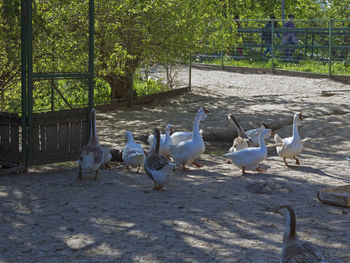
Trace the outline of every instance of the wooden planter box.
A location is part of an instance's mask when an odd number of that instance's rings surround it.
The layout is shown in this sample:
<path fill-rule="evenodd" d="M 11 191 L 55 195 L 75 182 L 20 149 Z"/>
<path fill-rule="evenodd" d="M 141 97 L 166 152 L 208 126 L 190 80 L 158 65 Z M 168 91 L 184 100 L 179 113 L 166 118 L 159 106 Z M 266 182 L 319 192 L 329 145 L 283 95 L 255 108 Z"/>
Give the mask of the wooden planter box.
<path fill-rule="evenodd" d="M 346 185 L 342 186 L 334 187 L 330 188 L 326 188 L 318 190 L 317 195 L 318 199 L 322 202 L 339 206 L 348 207 L 350 207 L 350 185 Z"/>

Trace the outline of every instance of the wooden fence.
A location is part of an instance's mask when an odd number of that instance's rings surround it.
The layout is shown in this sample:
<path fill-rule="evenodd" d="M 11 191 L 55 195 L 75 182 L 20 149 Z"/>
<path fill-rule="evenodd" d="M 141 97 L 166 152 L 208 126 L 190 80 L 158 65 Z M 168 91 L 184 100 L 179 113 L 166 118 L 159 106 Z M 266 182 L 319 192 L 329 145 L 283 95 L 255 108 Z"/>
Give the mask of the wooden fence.
<path fill-rule="evenodd" d="M 33 130 L 32 151 L 29 162 L 31 165 L 35 165 L 53 163 L 68 161 L 77 160 L 81 152 L 82 146 L 86 145 L 89 137 L 88 116 L 87 109 L 74 109 L 72 110 L 64 110 L 53 112 L 39 113 L 33 114 Z"/>
<path fill-rule="evenodd" d="M 21 144 L 20 140 L 21 124 L 21 118 L 18 114 L 12 113 L 6 113 L 0 112 L 0 165 L 11 167 L 15 166 L 20 163 L 21 159 L 21 150 L 20 148 Z"/>
<path fill-rule="evenodd" d="M 32 134 L 32 138 L 28 138 L 27 143 L 32 146 L 28 148 L 27 156 L 29 165 L 36 165 L 54 163 L 68 161 L 77 160 L 81 152 L 82 146 L 87 144 L 89 136 L 88 117 L 87 109 L 75 109 L 71 110 L 63 110 L 54 112 L 38 113 L 33 114 Z M 0 113 L 0 166 L 13 167 L 22 163 L 22 145 L 21 118 L 18 114 L 8 113 Z"/>

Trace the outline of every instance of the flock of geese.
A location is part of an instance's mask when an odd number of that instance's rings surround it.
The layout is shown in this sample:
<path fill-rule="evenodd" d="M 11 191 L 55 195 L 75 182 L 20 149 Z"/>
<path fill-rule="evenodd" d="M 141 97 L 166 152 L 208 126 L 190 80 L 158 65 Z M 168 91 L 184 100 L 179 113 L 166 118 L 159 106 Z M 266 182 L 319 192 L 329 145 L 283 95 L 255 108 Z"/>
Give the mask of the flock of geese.
<path fill-rule="evenodd" d="M 205 146 L 199 126 L 201 121 L 205 120 L 209 111 L 205 108 L 200 108 L 195 115 L 192 132 L 183 131 L 172 133 L 172 124 L 167 124 L 164 134 L 160 134 L 159 129 L 155 128 L 153 134 L 149 136 L 147 141 L 151 146 L 149 152 L 145 152 L 140 144 L 136 143 L 130 130 L 125 132 L 126 142 L 122 152 L 122 158 L 126 165 L 126 169 L 137 168 L 137 174 L 142 164 L 146 173 L 154 183 L 154 190 L 162 189 L 174 174 L 176 168 L 181 166 L 183 170 L 188 170 L 188 165 L 193 164 L 198 167 L 202 167 L 196 161 L 205 150 Z M 259 163 L 267 158 L 267 147 L 264 140 L 273 135 L 272 129 L 267 129 L 263 123 L 259 128 L 245 131 L 232 114 L 228 116 L 229 121 L 236 127 L 238 135 L 229 151 L 224 156 L 237 167 L 241 169 L 243 174 L 248 170 L 262 171 L 259 167 Z M 294 209 L 288 205 L 283 205 L 273 212 L 283 215 L 285 219 L 285 232 L 283 236 L 283 243 L 281 263 L 326 263 L 317 246 L 299 239 L 296 233 L 296 217 Z M 78 163 L 79 167 L 78 179 L 81 180 L 83 173 L 94 172 L 93 180 L 96 180 L 100 167 L 109 163 L 112 158 L 108 148 L 99 144 L 98 136 L 96 130 L 96 112 L 93 108 L 90 114 L 91 130 L 88 144 L 83 147 Z M 303 119 L 303 115 L 299 112 L 294 114 L 292 136 L 282 139 L 278 134 L 274 135 L 275 146 L 278 154 L 283 160 L 286 166 L 290 166 L 285 159 L 294 159 L 297 165 L 301 163 L 296 156 L 302 152 L 303 144 L 298 132 L 298 126 Z"/>

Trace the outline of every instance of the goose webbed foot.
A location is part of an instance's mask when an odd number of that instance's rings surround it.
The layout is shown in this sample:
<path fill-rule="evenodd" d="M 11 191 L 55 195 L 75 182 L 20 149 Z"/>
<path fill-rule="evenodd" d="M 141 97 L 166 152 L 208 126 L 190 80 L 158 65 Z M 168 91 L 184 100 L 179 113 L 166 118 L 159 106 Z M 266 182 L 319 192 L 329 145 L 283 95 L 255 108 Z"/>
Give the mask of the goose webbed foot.
<path fill-rule="evenodd" d="M 156 182 L 154 182 L 154 185 L 153 190 L 158 190 L 162 189 L 162 186 L 160 185 Z"/>
<path fill-rule="evenodd" d="M 113 168 L 111 167 L 110 163 L 106 163 L 106 165 L 105 163 L 103 168 L 106 169 L 108 169 L 109 170 Z"/>
<path fill-rule="evenodd" d="M 191 170 L 189 168 L 185 167 L 185 164 L 183 164 L 182 167 L 184 171 L 186 171 Z"/>
<path fill-rule="evenodd" d="M 93 180 L 97 180 L 98 171 L 97 169 L 95 175 L 92 179 Z"/>
<path fill-rule="evenodd" d="M 256 169 L 258 172 L 265 173 L 265 170 L 261 169 L 258 167 Z"/>
<path fill-rule="evenodd" d="M 79 167 L 79 171 L 77 179 L 80 180 L 82 180 L 82 170 L 80 165 Z"/>
<path fill-rule="evenodd" d="M 204 165 L 196 163 L 198 162 L 193 161 L 192 164 L 193 164 L 198 168 L 205 166 Z"/>
<path fill-rule="evenodd" d="M 283 160 L 286 166 L 289 168 L 289 164 L 286 162 L 286 158 L 283 158 Z"/>
<path fill-rule="evenodd" d="M 300 165 L 300 163 L 299 159 L 294 156 L 293 158 L 296 160 L 296 164 L 299 165 Z"/>

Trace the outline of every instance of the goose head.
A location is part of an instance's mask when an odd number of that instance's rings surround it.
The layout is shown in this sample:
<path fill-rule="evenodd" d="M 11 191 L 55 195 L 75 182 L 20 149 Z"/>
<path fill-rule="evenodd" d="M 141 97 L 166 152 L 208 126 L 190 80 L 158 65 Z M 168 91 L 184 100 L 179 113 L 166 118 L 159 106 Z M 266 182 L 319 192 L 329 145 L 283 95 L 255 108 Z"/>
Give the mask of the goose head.
<path fill-rule="evenodd" d="M 275 209 L 274 210 L 273 212 L 282 216 L 285 218 L 289 215 L 290 211 L 291 210 L 295 211 L 294 210 L 290 205 L 281 205 Z"/>
<path fill-rule="evenodd" d="M 131 132 L 129 131 L 125 131 L 125 135 L 124 133 L 126 141 L 129 142 L 133 141 L 133 136 Z"/>
<path fill-rule="evenodd" d="M 284 235 L 284 239 L 296 238 L 296 215 L 294 209 L 289 205 L 282 205 L 275 209 L 274 212 L 275 213 L 282 215 L 284 217 L 286 225 L 286 227 Z"/>
<path fill-rule="evenodd" d="M 302 121 L 304 117 L 301 112 L 298 112 L 294 114 L 294 119 L 293 119 L 296 124 L 297 122 L 297 124 L 301 122 Z"/>
<path fill-rule="evenodd" d="M 170 133 L 174 132 L 173 131 L 173 125 L 172 124 L 169 124 L 166 126 L 165 133 L 169 132 Z"/>
<path fill-rule="evenodd" d="M 163 169 L 164 172 L 165 170 L 167 174 L 172 175 L 173 175 L 174 171 L 175 173 L 176 168 L 176 164 L 174 163 L 168 163 Z"/>
<path fill-rule="evenodd" d="M 260 127 L 264 129 L 270 129 L 271 131 L 271 136 L 274 136 L 275 134 L 275 132 L 276 128 L 271 126 L 271 125 L 264 122 L 261 122 L 261 123 Z"/>
<path fill-rule="evenodd" d="M 208 113 L 209 113 L 209 110 L 207 108 L 203 107 L 204 108 L 200 108 L 197 112 L 197 116 L 201 122 L 202 121 L 206 119 L 204 118 L 206 118 Z"/>
<path fill-rule="evenodd" d="M 270 129 L 264 129 L 261 133 L 261 135 L 259 136 L 261 136 L 265 139 L 269 138 L 272 134 L 272 130 Z"/>

